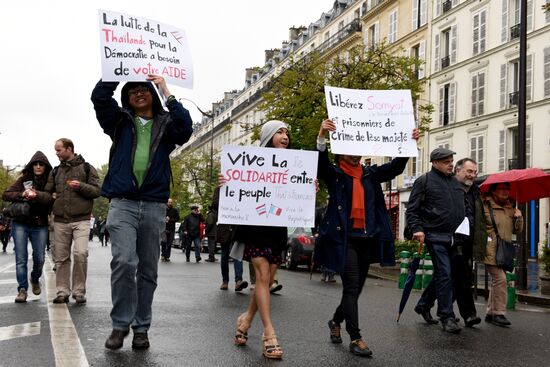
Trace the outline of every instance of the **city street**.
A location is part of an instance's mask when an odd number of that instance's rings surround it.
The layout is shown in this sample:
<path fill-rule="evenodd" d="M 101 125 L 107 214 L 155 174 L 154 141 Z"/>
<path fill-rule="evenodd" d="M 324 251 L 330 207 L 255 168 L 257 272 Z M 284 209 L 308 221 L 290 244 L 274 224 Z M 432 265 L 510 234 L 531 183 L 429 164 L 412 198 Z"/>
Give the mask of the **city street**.
<path fill-rule="evenodd" d="M 219 291 L 221 280 L 219 263 L 186 263 L 181 250 L 173 249 L 171 262 L 159 264 L 158 288 L 155 296 L 152 327 L 149 333 L 151 348 L 145 351 L 132 351 L 131 335 L 125 339 L 125 346 L 117 351 L 105 350 L 104 343 L 111 330 L 110 317 L 110 247 L 103 247 L 94 239 L 89 252 L 87 304 L 78 307 L 73 300 L 67 305 L 52 305 L 55 281 L 50 261 L 46 263 L 42 295 L 29 297 L 27 304 L 13 303 L 16 292 L 14 257 L 11 242 L 7 254 L 0 254 L 0 366 L 226 366 L 249 366 L 266 365 L 289 366 L 465 366 L 469 365 L 488 366 L 545 366 L 550 359 L 550 310 L 522 304 L 508 314 L 512 328 L 501 328 L 483 322 L 475 328 L 464 328 L 459 335 L 446 334 L 438 325 L 427 325 L 412 309 L 420 294 L 414 290 L 399 324 L 395 320 L 401 293 L 394 282 L 369 278 L 360 301 L 360 322 L 364 339 L 373 351 L 373 358 L 361 359 L 348 352 L 349 337 L 344 332 L 342 345 L 330 344 L 327 322 L 338 302 L 341 289 L 340 283 L 322 283 L 318 274 L 314 274 L 312 281 L 306 268 L 295 271 L 280 270 L 279 275 L 282 291 L 272 297 L 273 321 L 285 354 L 282 362 L 264 360 L 261 354 L 261 323 L 258 315 L 249 333 L 248 347 L 234 347 L 233 340 L 236 317 L 245 310 L 248 301 L 249 288 L 240 294 L 233 291 L 233 280 L 228 291 Z M 477 298 L 478 314 L 484 318 L 484 299 Z"/>

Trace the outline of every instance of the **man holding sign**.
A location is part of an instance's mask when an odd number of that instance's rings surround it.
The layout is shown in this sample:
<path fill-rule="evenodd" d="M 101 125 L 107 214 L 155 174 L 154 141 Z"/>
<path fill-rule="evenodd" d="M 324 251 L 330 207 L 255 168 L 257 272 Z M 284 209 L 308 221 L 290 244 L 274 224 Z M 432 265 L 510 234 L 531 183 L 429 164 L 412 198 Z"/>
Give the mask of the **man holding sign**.
<path fill-rule="evenodd" d="M 360 164 L 361 156 L 345 154 L 336 155 L 336 166 L 330 162 L 326 145 L 325 135 L 337 131 L 336 123 L 328 119 L 322 122 L 317 140 L 317 147 L 319 154 L 318 177 L 326 183 L 330 197 L 326 212 L 319 226 L 319 236 L 316 243 L 315 254 L 316 263 L 341 274 L 343 289 L 341 301 L 328 324 L 332 343 L 342 343 L 340 324 L 344 321 L 351 340 L 349 351 L 358 356 L 371 356 L 372 352 L 361 336 L 358 320 L 358 300 L 368 274 L 370 264 L 393 265 L 395 262 L 393 240 L 383 192 L 381 186 L 382 182 L 390 181 L 403 172 L 409 158 L 396 158 L 385 165 L 364 167 Z M 419 136 L 419 131 L 415 129 L 408 133 L 416 141 Z"/>
<path fill-rule="evenodd" d="M 149 348 L 149 342 L 147 332 L 151 324 L 153 295 L 156 288 L 161 233 L 165 227 L 165 204 L 169 197 L 170 175 L 170 164 L 169 155 L 176 147 L 188 141 L 192 133 L 192 121 L 190 115 L 169 91 L 163 77 L 150 74 L 146 81 L 126 83 L 121 92 L 122 108 L 112 96 L 119 83 L 100 80 L 92 92 L 92 100 L 98 121 L 105 132 L 112 140 L 108 172 L 102 185 L 102 195 L 110 199 L 107 227 L 111 237 L 112 248 L 111 275 L 111 293 L 113 305 L 111 315 L 113 330 L 104 346 L 109 349 L 120 349 L 131 325 L 134 333 L 132 347 L 136 349 Z M 155 84 L 166 99 L 167 113 L 163 108 L 154 86 Z"/>

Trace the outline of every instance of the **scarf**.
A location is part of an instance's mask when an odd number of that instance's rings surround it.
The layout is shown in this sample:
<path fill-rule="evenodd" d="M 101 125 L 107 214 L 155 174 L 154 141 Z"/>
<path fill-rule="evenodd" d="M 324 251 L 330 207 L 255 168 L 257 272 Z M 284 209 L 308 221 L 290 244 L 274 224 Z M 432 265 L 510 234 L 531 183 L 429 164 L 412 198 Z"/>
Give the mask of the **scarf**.
<path fill-rule="evenodd" d="M 342 160 L 341 159 L 339 166 L 344 172 L 348 176 L 352 177 L 353 181 L 352 194 L 352 207 L 351 211 L 352 227 L 358 229 L 365 229 L 365 217 L 364 194 L 364 189 L 361 180 L 363 174 L 363 170 L 361 165 L 353 166 Z"/>

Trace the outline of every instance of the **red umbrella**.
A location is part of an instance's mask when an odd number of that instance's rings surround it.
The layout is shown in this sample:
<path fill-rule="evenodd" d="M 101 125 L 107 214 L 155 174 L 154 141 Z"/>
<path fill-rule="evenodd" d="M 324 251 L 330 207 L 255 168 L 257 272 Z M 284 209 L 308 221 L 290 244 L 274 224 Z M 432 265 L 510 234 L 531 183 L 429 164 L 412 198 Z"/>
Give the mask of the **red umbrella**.
<path fill-rule="evenodd" d="M 487 192 L 492 184 L 506 182 L 510 184 L 510 197 L 514 199 L 517 203 L 524 203 L 529 201 L 547 197 L 550 197 L 550 175 L 538 168 L 530 168 L 526 169 L 516 169 L 502 172 L 490 175 L 480 186 L 480 190 L 483 192 Z"/>

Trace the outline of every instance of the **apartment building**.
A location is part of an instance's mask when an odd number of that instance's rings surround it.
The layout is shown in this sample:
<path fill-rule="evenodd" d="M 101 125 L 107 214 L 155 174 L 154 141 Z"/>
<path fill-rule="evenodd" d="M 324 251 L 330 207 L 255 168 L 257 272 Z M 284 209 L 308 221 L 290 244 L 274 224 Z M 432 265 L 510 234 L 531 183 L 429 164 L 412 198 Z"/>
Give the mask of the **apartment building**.
<path fill-rule="evenodd" d="M 391 214 L 395 236 L 401 238 L 405 212 L 411 186 L 417 176 L 431 168 L 428 160 L 429 152 L 440 145 L 457 151 L 456 159 L 468 156 L 478 160 L 480 176 L 513 168 L 517 161 L 517 111 L 519 80 L 519 0 L 336 0 L 331 8 L 308 26 L 289 28 L 289 38 L 280 47 L 265 51 L 265 65 L 245 70 L 244 88 L 225 94 L 224 99 L 212 104 L 211 117 L 205 117 L 198 126 L 190 143 L 179 150 L 175 154 L 198 149 L 219 151 L 224 144 L 251 144 L 251 126 L 263 123 L 264 115 L 258 109 L 262 92 L 269 88 L 270 79 L 279 74 L 292 55 L 297 58 L 317 49 L 329 58 L 342 53 L 360 43 L 371 47 L 382 41 L 389 43 L 394 51 L 421 58 L 426 63 L 416 72 L 428 82 L 419 103 L 430 103 L 436 108 L 430 130 L 419 143 L 419 156 L 410 160 L 404 175 L 387 184 L 387 204 Z M 549 0 L 528 0 L 527 98 L 527 165 L 550 170 L 550 15 L 541 10 L 541 6 Z M 550 220 L 548 198 L 532 204 L 528 217 L 529 239 L 532 246 L 544 237 L 545 226 Z M 372 163 L 383 163 L 391 158 L 372 157 L 365 160 Z"/>

